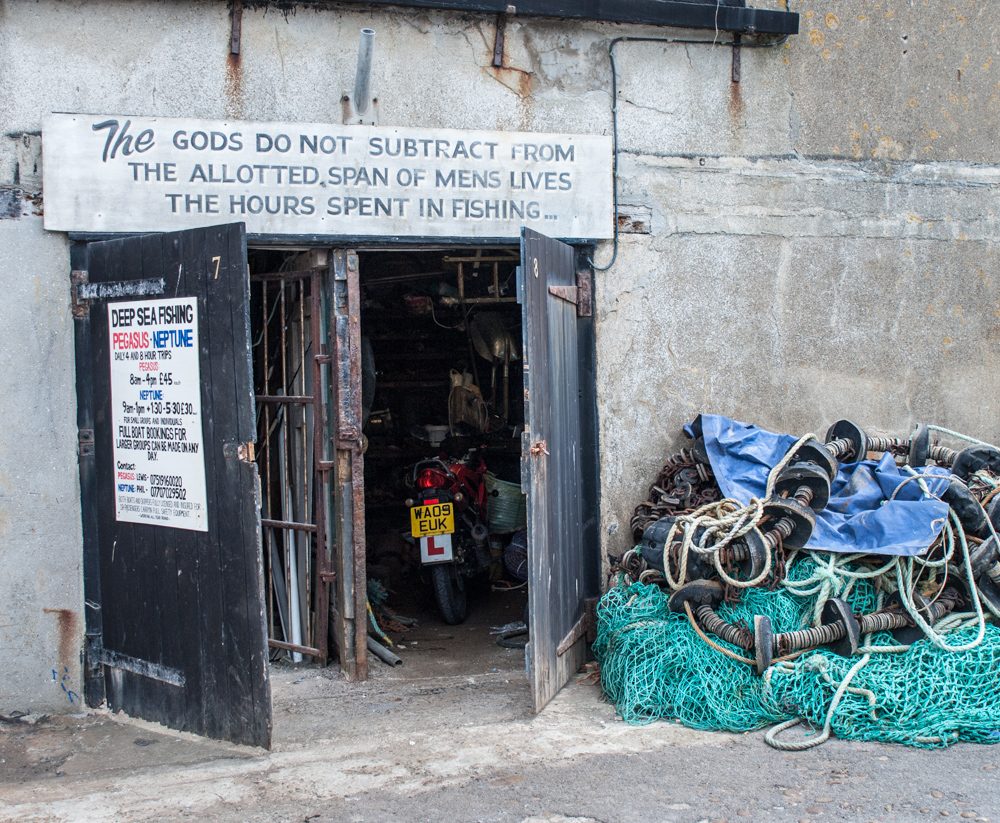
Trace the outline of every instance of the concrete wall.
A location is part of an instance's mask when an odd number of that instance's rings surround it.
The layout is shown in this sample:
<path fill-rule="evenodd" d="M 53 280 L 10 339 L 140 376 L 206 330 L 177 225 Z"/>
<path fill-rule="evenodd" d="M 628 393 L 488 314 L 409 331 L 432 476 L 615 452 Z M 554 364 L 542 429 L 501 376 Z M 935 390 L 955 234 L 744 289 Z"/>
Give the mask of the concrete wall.
<path fill-rule="evenodd" d="M 670 44 L 622 44 L 619 55 L 622 198 L 628 212 L 645 215 L 650 234 L 624 234 L 617 266 L 596 279 L 602 454 L 602 522 L 608 551 L 628 545 L 628 518 L 688 418 L 699 411 L 717 411 L 795 432 L 816 430 L 843 415 L 875 429 L 901 433 L 922 418 L 1000 440 L 990 400 L 998 393 L 998 230 L 1000 65 L 994 66 L 1000 32 L 988 5 L 972 0 L 938 3 L 898 0 L 799 1 L 803 32 L 778 49 L 744 49 L 741 84 L 731 83 L 729 48 Z M 492 68 L 493 21 L 482 17 L 403 11 L 370 12 L 318 2 L 286 12 L 263 6 L 245 11 L 241 57 L 230 59 L 228 9 L 224 2 L 87 2 L 0 3 L 0 125 L 5 134 L 38 131 L 43 113 L 53 110 L 340 122 L 339 96 L 351 81 L 358 28 L 371 24 L 378 32 L 374 85 L 383 124 L 610 133 L 609 39 L 623 34 L 706 38 L 706 33 L 514 19 L 507 28 L 505 68 Z M 5 444 L 2 556 L 12 559 L 0 593 L 0 708 L 65 705 L 59 685 L 45 682 L 59 656 L 53 608 L 81 609 L 66 241 L 42 234 L 34 216 L 0 222 L 15 263 L 4 268 L 8 323 L 0 325 L 0 349 L 21 368 L 2 372 L 11 433 L 47 428 L 48 452 L 31 441 Z M 0 186 L 20 183 L 18 140 L 0 140 Z M 30 318 L 49 351 L 25 340 L 25 318 Z M 26 364 L 44 365 L 52 380 L 42 386 Z"/>
<path fill-rule="evenodd" d="M 39 216 L 26 216 L 19 219 L 0 219 L 0 249 L 4 249 L 0 309 L 0 408 L 6 424 L 6 435 L 0 439 L 0 682 L 0 714 L 11 711 L 42 712 L 79 710 L 79 648 L 83 632 L 79 488 L 75 454 L 76 430 L 72 324 L 68 284 L 68 244 L 63 236 L 44 233 Z"/>
<path fill-rule="evenodd" d="M 613 274 L 598 278 L 598 342 L 601 373 L 603 521 L 608 550 L 620 550 L 631 542 L 627 520 L 668 453 L 682 444 L 678 425 L 701 411 L 717 412 L 798 434 L 824 429 L 838 417 L 849 417 L 874 431 L 907 434 L 920 419 L 1000 442 L 1000 423 L 991 400 L 1000 388 L 1000 264 L 998 207 L 1000 139 L 992 125 L 1000 113 L 1000 27 L 980 3 L 801 2 L 802 32 L 777 52 L 744 53 L 740 87 L 730 83 L 729 50 L 628 43 L 620 55 L 623 201 L 652 209 L 651 234 L 627 236 Z"/>

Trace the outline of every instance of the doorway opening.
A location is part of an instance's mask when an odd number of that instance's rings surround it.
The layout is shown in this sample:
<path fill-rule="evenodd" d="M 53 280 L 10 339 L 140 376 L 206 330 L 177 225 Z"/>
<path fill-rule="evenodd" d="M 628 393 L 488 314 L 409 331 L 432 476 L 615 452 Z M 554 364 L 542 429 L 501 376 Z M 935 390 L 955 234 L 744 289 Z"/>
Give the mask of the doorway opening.
<path fill-rule="evenodd" d="M 401 676 L 458 675 L 523 669 L 526 617 L 528 569 L 525 496 L 521 489 L 521 437 L 524 427 L 521 308 L 517 299 L 517 247 L 360 253 L 362 351 L 366 548 L 366 570 L 375 639 L 401 660 Z M 454 523 L 441 524 L 435 516 L 440 505 L 450 503 Z M 454 528 L 451 534 L 421 536 L 424 526 Z M 376 645 L 371 647 L 376 657 L 386 657 Z M 452 558 L 452 562 L 433 562 L 438 556 Z"/>
<path fill-rule="evenodd" d="M 364 251 L 358 254 L 360 335 L 355 392 L 360 395 L 360 459 L 351 469 L 360 475 L 363 532 L 348 539 L 339 521 L 338 466 L 335 452 L 337 399 L 330 399 L 339 329 L 332 317 L 331 250 L 250 249 L 250 332 L 257 430 L 256 459 L 260 476 L 266 616 L 271 660 L 298 663 L 340 657 L 341 666 L 358 649 L 350 631 L 338 635 L 335 615 L 350 616 L 368 636 L 369 667 L 388 665 L 402 678 L 524 670 L 528 567 L 525 496 L 521 488 L 521 452 L 525 418 L 521 310 L 517 297 L 517 247 Z M 330 583 L 353 568 L 352 587 L 363 592 L 351 602 L 346 587 Z M 445 543 L 447 562 L 425 562 Z M 412 510 L 438 516 L 419 523 Z"/>

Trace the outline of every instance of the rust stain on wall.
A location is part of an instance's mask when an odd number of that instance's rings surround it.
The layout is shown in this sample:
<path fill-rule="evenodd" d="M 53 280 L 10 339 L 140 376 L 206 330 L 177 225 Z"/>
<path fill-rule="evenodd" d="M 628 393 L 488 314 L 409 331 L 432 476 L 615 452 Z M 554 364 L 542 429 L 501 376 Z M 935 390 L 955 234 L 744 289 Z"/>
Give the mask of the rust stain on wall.
<path fill-rule="evenodd" d="M 60 667 L 71 669 L 76 663 L 76 655 L 78 644 L 78 616 L 73 610 L 65 609 L 42 608 L 44 613 L 55 615 L 57 620 L 58 644 L 58 654 Z"/>
<path fill-rule="evenodd" d="M 504 66 L 498 67 L 488 66 L 484 69 L 499 83 L 512 91 L 519 97 L 523 99 L 530 97 L 533 90 L 534 75 L 529 71 L 519 68 Z"/>
<path fill-rule="evenodd" d="M 741 90 L 741 83 L 731 81 L 729 85 L 729 95 L 728 110 L 734 126 L 739 128 L 742 124 L 744 109 L 744 102 Z"/>
<path fill-rule="evenodd" d="M 226 111 L 227 117 L 242 118 L 243 106 L 243 73 L 240 54 L 235 54 L 228 52 L 226 60 L 226 78 L 225 83 Z"/>

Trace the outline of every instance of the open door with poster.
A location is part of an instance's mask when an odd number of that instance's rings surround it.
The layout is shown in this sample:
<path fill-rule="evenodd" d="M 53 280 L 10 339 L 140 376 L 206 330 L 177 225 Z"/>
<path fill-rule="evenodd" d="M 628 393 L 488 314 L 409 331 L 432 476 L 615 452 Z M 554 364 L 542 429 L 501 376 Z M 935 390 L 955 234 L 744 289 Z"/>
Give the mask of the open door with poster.
<path fill-rule="evenodd" d="M 593 403 L 594 369 L 591 306 L 590 267 L 578 271 L 575 248 L 524 228 L 521 241 L 520 294 L 523 316 L 526 419 L 522 456 L 522 486 L 527 493 L 529 577 L 529 643 L 526 650 L 535 711 L 541 711 L 585 661 L 592 602 L 599 592 L 599 563 L 597 540 L 596 416 Z"/>
<path fill-rule="evenodd" d="M 174 728 L 243 744 L 270 746 L 271 708 L 262 584 L 259 487 L 254 455 L 255 425 L 251 375 L 246 241 L 243 223 L 78 245 L 74 252 L 74 313 L 76 329 L 79 454 L 84 517 L 86 626 L 85 697 L 89 706 L 101 705 Z"/>

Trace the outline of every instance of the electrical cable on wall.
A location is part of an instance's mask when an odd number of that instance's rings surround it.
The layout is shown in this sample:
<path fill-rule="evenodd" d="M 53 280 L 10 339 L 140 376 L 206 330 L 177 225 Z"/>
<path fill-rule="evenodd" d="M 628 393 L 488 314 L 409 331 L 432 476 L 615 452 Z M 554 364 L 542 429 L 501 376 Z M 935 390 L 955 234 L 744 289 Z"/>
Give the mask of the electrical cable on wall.
<path fill-rule="evenodd" d="M 619 150 L 618 123 L 618 74 L 614 48 L 620 43 L 629 42 L 719 46 L 746 48 L 774 48 L 786 43 L 788 35 L 773 41 L 761 41 L 748 43 L 735 39 L 729 41 L 705 40 L 677 38 L 641 37 L 622 36 L 613 39 L 609 42 L 608 51 L 611 74 L 611 100 L 613 163 L 612 167 L 614 227 L 612 256 L 608 263 L 602 266 L 597 265 L 593 258 L 589 257 L 587 261 L 595 271 L 607 271 L 612 268 L 617 259 L 619 246 L 619 190 L 618 186 Z"/>

